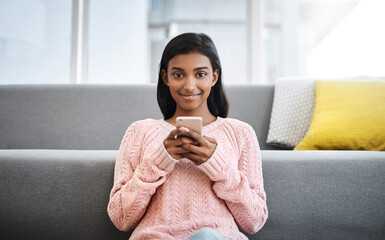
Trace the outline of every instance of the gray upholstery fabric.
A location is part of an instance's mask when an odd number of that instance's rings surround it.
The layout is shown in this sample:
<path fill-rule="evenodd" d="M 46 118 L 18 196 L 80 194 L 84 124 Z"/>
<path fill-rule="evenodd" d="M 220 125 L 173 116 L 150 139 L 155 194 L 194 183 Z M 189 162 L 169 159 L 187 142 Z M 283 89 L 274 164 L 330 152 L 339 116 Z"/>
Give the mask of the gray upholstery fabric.
<path fill-rule="evenodd" d="M 272 151 L 264 150 L 262 154 L 263 171 L 269 211 L 268 221 L 261 231 L 254 235 L 247 235 L 252 239 L 385 239 L 385 233 L 385 173 L 385 152 L 335 151 Z M 0 150 L 0 239 L 128 239 L 130 233 L 118 232 L 109 220 L 106 209 L 109 195 L 113 182 L 114 163 L 117 151 L 43 150 Z"/>
<path fill-rule="evenodd" d="M 117 150 L 125 131 L 130 124 L 137 120 L 151 117 L 160 119 L 162 115 L 157 104 L 155 86 L 151 85 L 141 85 L 137 86 L 127 85 L 38 85 L 14 85 L 0 86 L 0 149 L 44 149 Z"/>
<path fill-rule="evenodd" d="M 267 136 L 268 132 L 273 100 L 274 92 L 274 85 L 236 85 L 232 86 L 226 86 L 226 93 L 228 97 L 230 105 L 229 117 L 232 117 L 244 121 L 248 123 L 252 126 L 255 131 L 257 135 L 260 147 L 262 149 L 270 150 L 279 149 L 278 147 L 274 147 L 266 144 Z"/>
<path fill-rule="evenodd" d="M 158 119 L 162 118 L 156 99 L 156 85 L 64 85 L 0 85 L 0 149 L 68 149 L 91 150 L 117 150 L 124 133 L 128 126 L 134 121 L 149 118 Z M 257 133 L 262 149 L 276 149 L 265 144 L 269 122 L 274 88 L 272 84 L 263 86 L 230 86 L 226 87 L 231 106 L 229 116 L 241 119 L 252 125 Z"/>
<path fill-rule="evenodd" d="M 257 235 L 261 235 L 259 239 L 374 239 L 385 239 L 385 162 L 385 152 L 343 151 L 262 151 L 264 180 L 267 197 L 267 203 L 269 210 L 269 218 L 267 224 Z"/>
<path fill-rule="evenodd" d="M 132 122 L 143 118 L 162 118 L 156 102 L 154 85 L 123 85 L 119 86 L 95 85 L 22 85 L 6 86 L 0 88 L 0 240 L 29 239 L 127 239 L 131 234 L 119 232 L 110 221 L 106 210 L 113 179 L 115 160 L 119 146 L 125 131 Z M 269 215 L 267 222 L 260 232 L 248 237 L 257 239 L 385 239 L 385 152 L 353 151 L 284 151 L 266 145 L 266 141 L 274 92 L 274 85 L 226 86 L 231 106 L 229 116 L 245 121 L 253 127 L 257 134 L 262 151 L 263 170 Z"/>
<path fill-rule="evenodd" d="M 120 232 L 114 227 L 107 214 L 107 205 L 113 180 L 114 165 L 117 151 L 46 150 L 1 150 L 0 155 L 0 239 L 123 239 L 128 239 L 127 233 Z"/>

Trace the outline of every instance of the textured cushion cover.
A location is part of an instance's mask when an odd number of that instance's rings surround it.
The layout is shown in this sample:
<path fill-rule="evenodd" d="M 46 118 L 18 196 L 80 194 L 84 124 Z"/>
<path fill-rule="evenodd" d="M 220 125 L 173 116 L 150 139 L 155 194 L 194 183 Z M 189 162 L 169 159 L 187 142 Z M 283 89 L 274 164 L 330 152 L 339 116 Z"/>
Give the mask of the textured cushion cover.
<path fill-rule="evenodd" d="M 269 211 L 269 217 L 264 227 L 256 235 L 246 235 L 251 239 L 294 239 L 298 240 L 319 239 L 347 239 L 351 240 L 374 239 L 385 239 L 385 192 L 383 188 L 385 184 L 385 152 L 343 151 L 268 151 L 264 150 L 262 154 L 264 181 Z M 131 232 L 121 232 L 114 227 L 107 214 L 107 204 L 113 181 L 114 168 L 117 151 L 55 150 L 0 150 L 0 239 L 53 239 L 57 240 L 72 239 L 125 239 L 129 238 Z"/>
<path fill-rule="evenodd" d="M 134 121 L 151 117 L 157 119 L 161 119 L 161 113 L 156 101 L 156 87 L 152 85 L 109 85 L 87 84 L 37 84 L 35 85 L 6 85 L 0 86 L 0 149 L 46 149 L 117 150 L 126 129 Z"/>
<path fill-rule="evenodd" d="M 162 117 L 156 99 L 156 84 L 133 85 L 63 84 L 38 84 L 36 85 L 6 85 L 0 86 L 0 149 L 67 149 L 90 150 L 117 150 L 126 128 L 133 122 L 145 118 L 161 119 Z M 274 88 L 273 84 L 268 85 L 230 85 L 225 87 L 230 104 L 229 117 L 236 118 L 248 123 L 253 127 L 257 134 L 261 149 L 276 149 L 266 144 L 266 140 L 273 98 Z"/>
<path fill-rule="evenodd" d="M 313 118 L 308 132 L 303 141 L 294 150 L 313 150 L 330 149 L 353 150 L 385 150 L 385 82 L 336 81 L 315 81 L 314 85 L 316 96 L 316 101 Z"/>
<path fill-rule="evenodd" d="M 267 144 L 288 149 L 292 149 L 302 141 L 308 130 L 313 116 L 314 102 L 314 89 L 313 84 L 315 79 L 309 78 L 279 78 L 275 84 L 275 88 L 269 130 L 268 128 Z M 364 81 L 368 82 L 377 81 L 385 81 L 385 77 L 358 76 L 353 78 L 319 79 L 316 80 L 328 81 L 332 80 L 337 81 Z"/>
<path fill-rule="evenodd" d="M 230 86 L 226 86 L 226 94 L 229 100 L 230 108 L 228 117 L 235 118 L 243 121 L 251 125 L 256 132 L 259 143 L 261 149 L 267 149 L 272 150 L 277 148 L 273 146 L 267 145 L 266 142 L 269 126 L 269 121 L 271 113 L 271 108 L 273 100 L 274 92 L 274 85 L 250 85 L 246 86 L 242 85 L 232 85 Z"/>
<path fill-rule="evenodd" d="M 274 97 L 270 122 L 267 140 L 268 144 L 288 149 L 292 149 L 300 143 L 306 134 L 312 118 L 314 105 L 314 96 L 313 79 L 289 78 L 282 78 L 277 80 L 275 87 Z"/>
<path fill-rule="evenodd" d="M 112 150 L 106 151 L 72 150 L 45 150 L 34 149 L 30 150 L 0 150 L 0 239 L 4 240 L 27 239 L 109 239 L 113 240 L 128 239 L 130 234 L 121 232 L 114 227 L 107 214 L 107 206 L 113 181 L 114 168 L 117 151 Z"/>

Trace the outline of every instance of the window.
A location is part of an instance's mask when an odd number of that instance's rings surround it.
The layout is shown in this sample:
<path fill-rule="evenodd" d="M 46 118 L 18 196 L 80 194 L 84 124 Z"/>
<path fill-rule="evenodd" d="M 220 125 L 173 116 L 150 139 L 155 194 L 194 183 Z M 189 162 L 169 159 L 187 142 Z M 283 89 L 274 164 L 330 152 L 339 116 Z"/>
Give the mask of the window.
<path fill-rule="evenodd" d="M 350 1 L 344 9 L 340 9 L 341 12 L 350 10 L 343 19 L 339 18 L 335 20 L 339 22 L 324 37 L 314 44 L 315 46 L 309 54 L 306 69 L 306 74 L 324 77 L 333 77 L 370 76 L 378 77 L 379 76 L 385 76 L 385 44 L 385 17 L 384 13 L 385 9 L 385 1 L 381 0 L 365 0 L 361 1 Z"/>
<path fill-rule="evenodd" d="M 0 84 L 39 83 L 68 83 L 70 78 L 71 34 L 71 25 L 72 1 L 32 0 L 2 0 L 0 3 Z"/>
<path fill-rule="evenodd" d="M 385 39 L 385 14 L 385 1 L 380 0 L 270 0 L 265 2 L 265 40 L 266 82 L 273 82 L 279 77 L 293 77 L 297 76 L 327 78 L 340 78 L 360 76 L 385 76 L 385 47 L 383 43 Z"/>
<path fill-rule="evenodd" d="M 162 52 L 165 46 L 169 40 L 178 35 L 185 32 L 203 32 L 209 35 L 215 43 L 221 60 L 223 72 L 223 78 L 226 83 L 247 83 L 249 78 L 248 74 L 247 53 L 248 44 L 247 39 L 248 35 L 247 30 L 247 0 L 212 0 L 208 1 L 204 0 L 197 0 L 193 1 L 187 0 L 177 0 L 173 1 L 161 0 L 152 0 L 149 15 L 149 27 L 151 46 L 151 82 L 157 81 L 157 75 L 158 67 Z"/>
<path fill-rule="evenodd" d="M 148 9 L 148 2 L 143 0 L 117 0 L 113 1 L 89 1 L 89 8 L 88 38 L 87 73 L 87 82 L 92 83 L 145 83 L 149 82 L 150 70 L 149 66 L 148 35 L 147 27 Z"/>
<path fill-rule="evenodd" d="M 385 30 L 385 1 L 381 0 L 188 0 L 121 0 L 111 1 L 77 0 L 0 0 L 0 84 L 41 83 L 98 83 L 108 84 L 153 83 L 157 82 L 158 67 L 163 48 L 170 39 L 183 32 L 203 32 L 211 36 L 216 44 L 223 67 L 223 76 L 225 84 L 274 83 L 278 77 L 346 77 L 362 75 L 373 76 L 385 76 Z"/>

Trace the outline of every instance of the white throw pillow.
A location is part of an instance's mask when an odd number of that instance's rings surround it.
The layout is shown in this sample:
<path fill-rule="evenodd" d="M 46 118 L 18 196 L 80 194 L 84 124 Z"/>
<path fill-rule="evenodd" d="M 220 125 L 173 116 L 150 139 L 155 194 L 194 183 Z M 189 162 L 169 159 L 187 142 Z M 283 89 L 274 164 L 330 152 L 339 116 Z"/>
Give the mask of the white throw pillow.
<path fill-rule="evenodd" d="M 287 149 L 292 149 L 300 143 L 308 131 L 312 118 L 314 106 L 314 86 L 313 88 L 314 79 L 306 78 L 279 78 L 275 84 L 274 96 L 269 129 L 267 139 L 267 144 Z"/>

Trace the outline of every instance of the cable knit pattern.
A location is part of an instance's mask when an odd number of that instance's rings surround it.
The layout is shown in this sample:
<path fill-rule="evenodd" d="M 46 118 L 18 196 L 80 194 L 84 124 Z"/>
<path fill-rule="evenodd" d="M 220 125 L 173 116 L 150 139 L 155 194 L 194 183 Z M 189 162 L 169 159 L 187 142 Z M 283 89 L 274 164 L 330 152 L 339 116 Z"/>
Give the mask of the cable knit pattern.
<path fill-rule="evenodd" d="M 135 122 L 127 129 L 120 146 L 115 167 L 114 185 L 111 191 L 108 207 L 108 213 L 112 221 L 117 228 L 123 231 L 135 229 L 130 239 L 187 239 L 204 226 L 216 229 L 225 237 L 231 239 L 248 239 L 238 228 L 248 233 L 254 233 L 261 229 L 266 221 L 268 214 L 266 203 L 266 196 L 263 185 L 262 166 L 259 145 L 254 130 L 248 124 L 234 119 L 218 117 L 216 121 L 203 127 L 203 134 L 215 138 L 218 144 L 211 158 L 199 166 L 187 159 L 176 160 L 171 157 L 164 148 L 163 141 L 175 127 L 163 120 L 148 119 Z"/>

